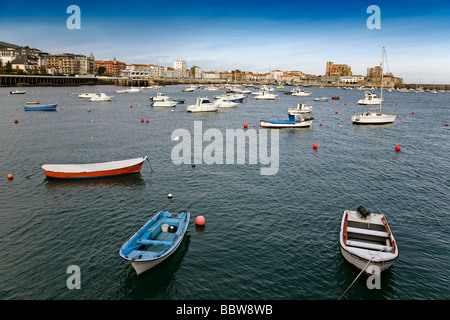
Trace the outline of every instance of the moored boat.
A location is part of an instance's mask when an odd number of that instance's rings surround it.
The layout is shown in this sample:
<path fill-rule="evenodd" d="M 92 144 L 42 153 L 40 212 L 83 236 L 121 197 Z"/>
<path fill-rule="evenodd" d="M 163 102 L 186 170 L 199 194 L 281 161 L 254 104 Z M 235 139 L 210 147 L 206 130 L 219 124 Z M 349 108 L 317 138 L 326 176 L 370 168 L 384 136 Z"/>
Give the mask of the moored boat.
<path fill-rule="evenodd" d="M 164 97 L 164 98 L 153 101 L 152 104 L 153 107 L 174 107 L 176 106 L 178 102 L 177 101 L 173 101 L 168 97 Z"/>
<path fill-rule="evenodd" d="M 93 96 L 88 100 L 96 102 L 108 101 L 111 101 L 112 97 L 113 96 L 108 96 L 104 93 L 100 93 Z"/>
<path fill-rule="evenodd" d="M 161 211 L 156 214 L 148 221 L 124 243 L 119 251 L 120 257 L 131 263 L 137 275 L 149 270 L 162 262 L 172 255 L 179 247 L 185 235 L 189 224 L 190 216 L 190 212 L 172 213 L 165 211 Z"/>
<path fill-rule="evenodd" d="M 324 102 L 328 101 L 328 98 L 326 97 L 317 97 L 319 98 L 315 98 L 314 101 L 317 101 Z"/>
<path fill-rule="evenodd" d="M 195 105 L 190 105 L 185 109 L 189 112 L 211 112 L 218 111 L 218 104 L 214 103 L 209 100 L 209 98 L 204 97 L 201 97 L 197 98 L 196 103 Z"/>
<path fill-rule="evenodd" d="M 136 173 L 140 172 L 143 163 L 147 157 L 143 157 L 117 161 L 113 161 L 100 163 L 78 164 L 46 164 L 41 166 L 45 175 L 49 178 L 72 179 L 97 178 L 113 176 Z"/>
<path fill-rule="evenodd" d="M 255 98 L 257 100 L 274 100 L 279 96 L 274 94 L 273 94 L 267 91 L 262 91 L 261 94 L 256 95 Z"/>
<path fill-rule="evenodd" d="M 93 97 L 99 95 L 96 93 L 80 93 L 78 96 L 79 98 L 84 99 L 91 99 Z"/>
<path fill-rule="evenodd" d="M 24 105 L 24 110 L 27 111 L 56 111 L 57 105 L 56 103 L 52 104 L 41 105 L 36 103 L 34 104 L 28 104 Z"/>
<path fill-rule="evenodd" d="M 398 255 L 398 247 L 391 230 L 384 215 L 372 213 L 368 212 L 363 206 L 359 206 L 356 211 L 345 210 L 341 222 L 339 239 L 341 252 L 345 260 L 360 270 L 365 272 L 371 264 L 380 268 L 380 272 L 386 270 L 391 267 Z"/>
<path fill-rule="evenodd" d="M 307 106 L 304 104 L 298 104 L 296 108 L 288 108 L 288 120 L 260 120 L 260 127 L 277 128 L 291 128 L 306 127 L 310 127 L 314 119 L 314 117 L 310 114 L 312 110 L 312 106 Z"/>
<path fill-rule="evenodd" d="M 16 90 L 14 91 L 10 91 L 10 93 L 11 95 L 16 94 L 25 94 L 26 92 L 27 91 L 22 91 Z"/>
<path fill-rule="evenodd" d="M 365 93 L 365 98 L 363 99 L 358 100 L 358 104 L 365 105 L 379 105 L 381 104 L 383 100 L 382 98 L 378 98 L 373 92 L 367 91 Z"/>

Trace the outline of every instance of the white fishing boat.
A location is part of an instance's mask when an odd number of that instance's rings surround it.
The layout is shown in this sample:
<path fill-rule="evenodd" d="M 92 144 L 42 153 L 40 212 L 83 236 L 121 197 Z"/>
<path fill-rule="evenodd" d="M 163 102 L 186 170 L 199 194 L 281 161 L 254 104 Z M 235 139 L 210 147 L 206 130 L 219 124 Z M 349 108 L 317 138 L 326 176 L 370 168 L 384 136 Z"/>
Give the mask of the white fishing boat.
<path fill-rule="evenodd" d="M 158 94 L 154 97 L 151 97 L 150 100 L 153 101 L 166 101 L 164 100 L 168 99 L 170 98 L 163 93 L 156 93 Z"/>
<path fill-rule="evenodd" d="M 155 107 L 174 107 L 177 105 L 178 101 L 171 101 L 169 97 L 165 97 L 162 99 L 158 99 L 160 100 L 153 101 L 152 106 Z"/>
<path fill-rule="evenodd" d="M 383 91 L 383 69 L 385 52 L 385 48 L 383 46 L 383 56 L 381 64 L 381 92 L 378 105 L 379 107 L 377 111 L 370 110 L 370 108 L 378 104 L 365 104 L 369 106 L 369 110 L 365 113 L 357 115 L 352 115 L 352 122 L 355 124 L 386 124 L 393 123 L 397 116 L 396 114 L 392 115 L 382 113 Z M 367 97 L 367 91 L 366 93 L 366 99 Z M 360 102 L 357 103 L 361 104 Z"/>
<path fill-rule="evenodd" d="M 193 92 L 198 89 L 198 86 L 193 85 L 189 85 L 189 86 L 181 91 L 186 92 Z"/>
<path fill-rule="evenodd" d="M 309 96 L 313 93 L 309 91 L 305 91 L 298 87 L 297 87 L 293 89 L 291 95 L 294 96 L 303 96 L 301 97 L 308 96 Z"/>
<path fill-rule="evenodd" d="M 365 98 L 363 99 L 358 100 L 358 104 L 363 105 L 378 105 L 382 103 L 382 98 L 378 98 L 375 93 L 368 91 L 366 91 L 365 94 Z"/>
<path fill-rule="evenodd" d="M 211 102 L 209 98 L 205 97 L 201 97 L 197 98 L 196 103 L 195 105 L 190 105 L 185 109 L 189 112 L 211 112 L 218 111 L 218 104 Z"/>
<path fill-rule="evenodd" d="M 255 96 L 255 99 L 260 100 L 274 100 L 279 96 L 274 94 L 267 92 L 269 91 L 262 91 L 261 93 Z"/>
<path fill-rule="evenodd" d="M 131 87 L 131 88 L 126 90 L 128 94 L 129 93 L 134 93 L 141 92 L 142 90 L 141 88 Z"/>
<path fill-rule="evenodd" d="M 312 111 L 312 106 L 307 106 L 307 105 L 303 103 L 299 103 L 296 108 L 288 108 L 288 113 L 291 114 L 300 114 L 311 113 Z"/>
<path fill-rule="evenodd" d="M 18 94 L 25 94 L 26 92 L 27 91 L 22 91 L 16 90 L 14 91 L 10 91 L 10 94 L 12 95 L 15 94 L 13 95 Z"/>
<path fill-rule="evenodd" d="M 84 99 L 91 99 L 93 97 L 99 95 L 96 93 L 80 93 L 78 96 L 79 98 Z"/>
<path fill-rule="evenodd" d="M 230 101 L 226 98 L 225 97 L 221 97 L 221 98 L 215 100 L 215 101 L 213 102 L 217 104 L 219 108 L 226 108 L 235 107 L 241 103 L 237 102 Z"/>
<path fill-rule="evenodd" d="M 91 97 L 90 100 L 91 101 L 98 102 L 107 101 L 111 101 L 112 97 L 113 96 L 108 96 L 104 93 L 100 93 L 96 95 Z"/>
<path fill-rule="evenodd" d="M 345 210 L 342 218 L 339 239 L 341 252 L 345 260 L 360 270 L 370 273 L 366 271 L 371 264 L 380 268 L 380 272 L 388 269 L 393 264 L 399 253 L 398 247 L 391 230 L 383 214 L 377 214 L 368 212 L 363 206 L 359 206 L 356 211 Z"/>
<path fill-rule="evenodd" d="M 317 101 L 324 102 L 328 101 L 328 98 L 326 97 L 317 97 L 319 98 L 315 98 L 314 101 Z"/>
<path fill-rule="evenodd" d="M 310 114 L 313 108 L 304 104 L 298 104 L 296 108 L 288 108 L 288 120 L 260 120 L 260 126 L 268 128 L 301 128 L 310 127 L 314 119 L 314 117 Z"/>

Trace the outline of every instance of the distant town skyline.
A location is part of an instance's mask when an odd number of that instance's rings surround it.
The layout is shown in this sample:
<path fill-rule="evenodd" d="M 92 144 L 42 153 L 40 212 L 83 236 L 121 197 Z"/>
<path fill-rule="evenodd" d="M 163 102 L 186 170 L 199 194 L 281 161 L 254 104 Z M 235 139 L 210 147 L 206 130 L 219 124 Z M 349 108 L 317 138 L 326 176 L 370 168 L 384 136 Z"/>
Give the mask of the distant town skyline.
<path fill-rule="evenodd" d="M 0 40 L 14 44 L 31 46 L 54 54 L 68 52 L 88 55 L 92 52 L 97 60 L 116 59 L 127 63 L 156 64 L 172 66 L 175 60 L 184 59 L 188 67 L 199 66 L 203 71 L 238 70 L 267 73 L 271 70 L 298 70 L 308 74 L 324 75 L 327 61 L 351 66 L 353 74 L 365 75 L 368 68 L 381 64 L 382 46 L 386 47 L 387 61 L 386 69 L 407 83 L 450 83 L 450 65 L 449 60 L 450 44 L 447 40 L 450 29 L 450 2 L 442 0 L 434 1 L 432 7 L 416 1 L 306 1 L 234 1 L 220 2 L 200 1 L 192 2 L 172 1 L 165 3 L 154 1 L 101 1 L 89 2 L 84 0 L 68 3 L 45 1 L 38 2 L 22 1 L 19 9 L 13 2 L 2 3 L 0 10 Z M 70 4 L 77 5 L 81 11 L 81 29 L 68 29 L 66 23 L 71 14 L 66 11 Z M 380 9 L 381 29 L 369 29 L 366 24 L 371 14 L 366 12 L 369 5 L 377 5 Z"/>

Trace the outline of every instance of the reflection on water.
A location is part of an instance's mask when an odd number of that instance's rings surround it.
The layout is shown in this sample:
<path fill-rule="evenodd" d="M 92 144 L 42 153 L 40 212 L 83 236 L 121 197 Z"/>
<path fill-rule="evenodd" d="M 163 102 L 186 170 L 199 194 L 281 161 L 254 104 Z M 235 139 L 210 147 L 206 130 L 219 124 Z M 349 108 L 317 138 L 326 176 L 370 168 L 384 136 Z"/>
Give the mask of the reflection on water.
<path fill-rule="evenodd" d="M 59 179 L 45 178 L 43 183 L 46 188 L 50 190 L 54 189 L 63 188 L 69 188 L 80 187 L 84 188 L 89 187 L 108 187 L 121 186 L 130 187 L 134 189 L 143 189 L 145 186 L 145 181 L 139 172 L 134 174 L 124 175 L 113 177 L 96 178 L 82 179 Z"/>

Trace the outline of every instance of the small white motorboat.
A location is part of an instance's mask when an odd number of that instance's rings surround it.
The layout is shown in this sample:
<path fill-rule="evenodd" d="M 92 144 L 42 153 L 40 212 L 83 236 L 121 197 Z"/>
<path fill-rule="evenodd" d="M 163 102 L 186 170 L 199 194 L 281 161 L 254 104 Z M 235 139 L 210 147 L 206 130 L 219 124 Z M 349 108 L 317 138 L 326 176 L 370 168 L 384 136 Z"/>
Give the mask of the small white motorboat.
<path fill-rule="evenodd" d="M 113 96 L 107 96 L 105 93 L 101 93 L 91 97 L 90 100 L 90 101 L 99 102 L 107 101 L 111 101 L 112 97 Z"/>
<path fill-rule="evenodd" d="M 223 97 L 214 101 L 214 103 L 218 104 L 218 107 L 221 108 L 227 108 L 234 107 L 240 104 L 239 102 L 235 102 L 227 100 L 225 97 Z"/>
<path fill-rule="evenodd" d="M 164 97 L 163 99 L 159 99 L 153 102 L 152 105 L 154 107 L 174 107 L 177 105 L 178 101 L 173 101 L 168 97 Z"/>
<path fill-rule="evenodd" d="M 14 91 L 10 91 L 10 93 L 11 95 L 16 94 L 25 94 L 26 92 L 27 91 L 22 91 L 16 90 Z"/>
<path fill-rule="evenodd" d="M 189 105 L 186 110 L 189 112 L 211 112 L 218 111 L 218 104 L 215 103 L 210 101 L 209 98 L 204 97 L 201 97 L 197 98 L 196 103 L 195 105 Z"/>
<path fill-rule="evenodd" d="M 312 106 L 307 106 L 307 105 L 303 103 L 299 103 L 296 108 L 288 108 L 288 114 L 300 114 L 311 113 L 312 111 Z"/>
<path fill-rule="evenodd" d="M 375 94 L 369 91 L 366 91 L 365 94 L 365 98 L 363 99 L 358 100 L 358 104 L 363 105 L 377 105 L 381 104 L 383 100 L 382 98 L 378 98 Z"/>
<path fill-rule="evenodd" d="M 341 251 L 344 258 L 351 264 L 360 270 L 365 272 L 370 265 L 374 265 L 380 268 L 380 272 L 388 269 L 393 264 L 399 253 L 398 247 L 391 230 L 383 214 L 377 214 L 368 212 L 363 206 L 359 206 L 356 211 L 345 210 L 342 218 L 339 239 Z"/>
<path fill-rule="evenodd" d="M 309 96 L 313 93 L 309 91 L 305 91 L 300 88 L 297 87 L 293 89 L 291 95 L 294 96 L 300 96 L 302 97 Z"/>
<path fill-rule="evenodd" d="M 79 98 L 84 99 L 91 99 L 93 97 L 99 95 L 96 93 L 80 93 L 78 96 Z"/>
<path fill-rule="evenodd" d="M 168 99 L 170 98 L 163 93 L 156 93 L 158 94 L 154 97 L 151 97 L 150 100 L 153 101 L 166 101 L 164 100 Z"/>
<path fill-rule="evenodd" d="M 274 100 L 279 96 L 274 94 L 267 92 L 269 91 L 262 91 L 261 93 L 255 96 L 255 99 L 258 100 Z"/>

